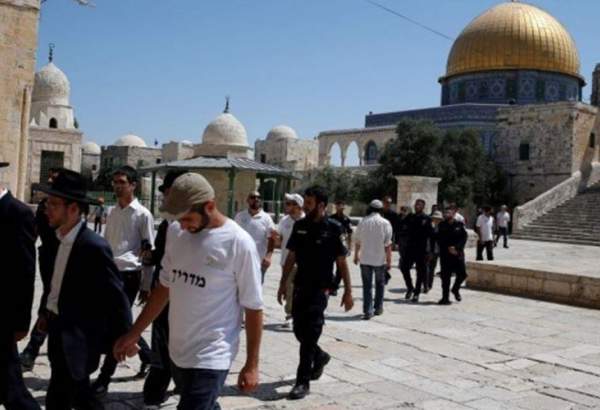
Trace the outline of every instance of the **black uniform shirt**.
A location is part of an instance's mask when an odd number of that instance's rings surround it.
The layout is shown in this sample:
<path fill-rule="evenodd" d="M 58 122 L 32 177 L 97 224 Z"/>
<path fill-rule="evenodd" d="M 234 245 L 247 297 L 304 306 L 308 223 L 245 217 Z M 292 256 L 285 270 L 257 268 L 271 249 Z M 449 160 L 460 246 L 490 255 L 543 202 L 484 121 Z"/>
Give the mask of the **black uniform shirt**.
<path fill-rule="evenodd" d="M 342 213 L 340 216 L 337 212 L 332 215 L 329 216 L 330 218 L 335 220 L 341 224 L 342 226 L 342 231 L 344 234 L 351 235 L 353 231 L 352 229 L 351 222 L 350 218 L 346 215 Z"/>
<path fill-rule="evenodd" d="M 340 256 L 345 256 L 347 252 L 341 238 L 343 228 L 338 222 L 330 218 L 326 217 L 319 222 L 315 222 L 307 218 L 297 221 L 294 226 L 286 247 L 291 251 L 295 252 L 296 262 L 298 268 L 294 282 L 295 286 L 301 289 L 331 289 L 333 281 L 334 262 Z"/>
<path fill-rule="evenodd" d="M 426 252 L 427 242 L 432 233 L 432 226 L 431 219 L 427 214 L 423 213 L 418 214 L 414 213 L 407 216 L 406 221 L 408 237 L 408 242 L 407 244 L 409 251 L 422 252 Z"/>
<path fill-rule="evenodd" d="M 398 213 L 391 209 L 386 210 L 388 211 L 383 211 L 382 216 L 391 224 L 393 231 L 393 242 L 394 240 L 394 243 L 398 236 L 397 227 L 398 229 L 398 224 L 400 220 Z"/>
<path fill-rule="evenodd" d="M 452 224 L 445 220 L 439 223 L 437 237 L 440 250 L 440 254 L 442 257 L 452 255 L 448 252 L 448 248 L 454 246 L 461 257 L 464 253 L 464 249 L 468 236 L 464 224 L 455 220 Z"/>

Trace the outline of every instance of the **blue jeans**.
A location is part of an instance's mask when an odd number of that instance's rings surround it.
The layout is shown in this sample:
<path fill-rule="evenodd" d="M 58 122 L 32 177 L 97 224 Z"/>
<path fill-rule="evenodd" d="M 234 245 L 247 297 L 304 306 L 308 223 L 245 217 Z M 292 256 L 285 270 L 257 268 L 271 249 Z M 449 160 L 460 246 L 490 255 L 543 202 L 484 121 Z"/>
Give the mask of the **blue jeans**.
<path fill-rule="evenodd" d="M 177 410 L 220 410 L 221 408 L 217 402 L 219 396 L 224 385 L 229 370 L 197 369 L 187 369 L 173 366 L 174 375 L 180 383 L 181 393 L 180 399 Z"/>
<path fill-rule="evenodd" d="M 382 309 L 385 283 L 385 274 L 386 270 L 385 265 L 377 266 L 366 265 L 360 264 L 363 287 L 363 313 L 366 314 L 372 315 L 374 310 Z M 373 276 L 375 276 L 375 300 L 373 305 L 373 297 L 372 293 L 373 281 Z"/>

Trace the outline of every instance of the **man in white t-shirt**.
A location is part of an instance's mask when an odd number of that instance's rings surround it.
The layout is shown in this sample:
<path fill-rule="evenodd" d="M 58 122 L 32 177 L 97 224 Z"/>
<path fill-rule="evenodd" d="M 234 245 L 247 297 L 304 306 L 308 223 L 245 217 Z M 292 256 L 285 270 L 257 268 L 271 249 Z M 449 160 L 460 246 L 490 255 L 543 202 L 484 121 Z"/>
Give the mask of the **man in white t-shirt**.
<path fill-rule="evenodd" d="M 120 361 L 135 354 L 139 337 L 169 302 L 169 350 L 175 373 L 179 377 L 181 390 L 178 410 L 220 409 L 217 401 L 232 363 L 237 353 L 243 312 L 247 339 L 246 361 L 238 376 L 238 385 L 244 393 L 252 390 L 258 385 L 258 367 L 263 318 L 263 305 L 259 256 L 252 238 L 235 223 L 220 213 L 216 207 L 214 190 L 205 178 L 196 173 L 186 173 L 176 179 L 160 210 L 178 221 L 169 226 L 160 276 L 160 284 L 153 290 L 149 300 L 130 331 L 116 342 L 113 351 L 115 358 Z"/>
<path fill-rule="evenodd" d="M 507 209 L 509 208 L 505 205 L 502 205 L 501 210 L 497 213 L 496 218 L 497 234 L 494 243 L 496 247 L 501 235 L 503 238 L 503 247 L 508 249 L 508 231 L 509 225 L 511 218 L 510 214 Z"/>
<path fill-rule="evenodd" d="M 477 253 L 477 260 L 483 260 L 483 249 L 486 248 L 487 260 L 493 260 L 493 236 L 494 218 L 491 214 L 491 207 L 485 206 L 483 208 L 483 212 L 478 218 L 476 224 L 476 231 L 478 236 Z"/>
<path fill-rule="evenodd" d="M 370 320 L 374 314 L 380 316 L 383 312 L 383 300 L 385 285 L 385 273 L 391 269 L 393 229 L 390 222 L 382 216 L 383 204 L 380 200 L 373 200 L 370 204 L 365 218 L 358 224 L 355 234 L 355 245 L 354 264 L 360 264 L 363 286 L 363 320 Z M 373 278 L 375 276 L 375 299 L 374 304 L 372 292 Z"/>
<path fill-rule="evenodd" d="M 277 230 L 280 240 L 281 254 L 280 263 L 283 269 L 288 253 L 287 244 L 292 232 L 294 224 L 299 220 L 305 217 L 303 210 L 304 200 L 302 196 L 298 194 L 285 194 L 284 211 L 286 215 L 280 220 Z M 296 266 L 287 278 L 285 304 L 284 309 L 286 314 L 284 327 L 291 327 L 293 290 L 293 285 L 296 272 Z"/>
<path fill-rule="evenodd" d="M 248 232 L 255 242 L 261 262 L 262 281 L 264 282 L 264 276 L 266 272 L 271 264 L 271 259 L 274 248 L 274 240 L 273 236 L 275 228 L 275 225 L 272 219 L 267 213 L 263 211 L 261 197 L 259 192 L 255 191 L 249 194 L 247 198 L 248 208 L 240 212 L 235 216 L 235 220 L 244 230 Z"/>

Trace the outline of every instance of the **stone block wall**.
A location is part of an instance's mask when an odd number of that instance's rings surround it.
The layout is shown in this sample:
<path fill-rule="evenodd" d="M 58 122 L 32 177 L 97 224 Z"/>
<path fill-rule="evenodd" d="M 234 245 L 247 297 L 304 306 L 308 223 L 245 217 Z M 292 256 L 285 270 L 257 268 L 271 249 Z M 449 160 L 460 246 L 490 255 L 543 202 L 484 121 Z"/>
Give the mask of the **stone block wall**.
<path fill-rule="evenodd" d="M 403 206 L 408 206 L 413 207 L 414 203 L 417 199 L 423 199 L 426 203 L 425 207 L 426 211 L 430 209 L 431 205 L 437 203 L 438 195 L 438 185 L 442 178 L 438 178 L 419 176 L 394 176 L 398 182 L 397 193 L 397 198 L 396 202 L 398 207 Z"/>
<path fill-rule="evenodd" d="M 251 147 L 241 146 L 226 145 L 208 144 L 198 144 L 194 146 L 194 157 L 202 156 L 223 157 L 249 158 L 253 158 L 253 153 Z"/>
<path fill-rule="evenodd" d="M 334 144 L 338 143 L 341 153 L 341 165 L 345 166 L 347 151 L 351 144 L 354 143 L 358 146 L 359 161 L 359 165 L 364 165 L 364 160 L 366 147 L 369 142 L 374 142 L 379 152 L 383 150 L 386 142 L 396 137 L 396 125 L 375 127 L 370 128 L 327 131 L 321 132 L 318 136 L 319 147 L 318 151 L 319 159 L 319 166 L 326 166 L 331 164 L 331 151 Z"/>
<path fill-rule="evenodd" d="M 564 102 L 551 104 L 504 107 L 498 110 L 497 138 L 495 138 L 493 154 L 495 161 L 509 174 L 509 187 L 518 203 L 525 203 L 569 178 L 582 164 L 577 162 L 582 155 L 577 151 L 586 135 L 589 137 L 593 127 L 595 116 L 593 110 L 589 105 L 575 102 Z M 520 160 L 520 144 L 529 144 L 529 160 Z"/>
<path fill-rule="evenodd" d="M 192 158 L 194 155 L 194 147 L 191 145 L 184 144 L 180 142 L 172 141 L 162 145 L 162 161 L 166 163 L 169 162 L 188 159 Z"/>
<path fill-rule="evenodd" d="M 121 146 L 107 146 L 102 147 L 101 160 L 101 164 L 102 168 L 109 168 L 127 165 L 137 169 L 137 168 L 154 165 L 162 161 L 162 152 L 159 148 L 143 147 Z"/>
<path fill-rule="evenodd" d="M 255 144 L 255 151 L 254 155 L 255 161 L 260 162 L 264 160 L 265 163 L 278 166 L 293 171 L 306 171 L 318 167 L 318 157 L 319 153 L 318 142 L 314 140 L 290 139 L 282 139 L 273 141 L 265 140 L 257 140 Z"/>
<path fill-rule="evenodd" d="M 0 93 L 1 97 L 0 102 L 0 161 L 10 161 L 11 166 L 0 171 L 0 185 L 7 186 L 17 198 L 24 199 L 29 192 L 26 188 L 27 174 L 29 113 L 35 66 L 35 55 L 37 44 L 38 18 L 40 5 L 40 0 L 0 0 Z"/>

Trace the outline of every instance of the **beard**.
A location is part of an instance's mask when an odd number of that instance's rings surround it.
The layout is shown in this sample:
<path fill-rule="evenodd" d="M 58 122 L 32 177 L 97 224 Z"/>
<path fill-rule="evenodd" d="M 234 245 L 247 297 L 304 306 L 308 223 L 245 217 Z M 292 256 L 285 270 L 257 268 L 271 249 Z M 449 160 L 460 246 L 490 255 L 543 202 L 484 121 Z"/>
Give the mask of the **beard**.
<path fill-rule="evenodd" d="M 305 209 L 306 218 L 310 220 L 314 220 L 318 219 L 319 215 L 319 211 L 318 208 L 315 207 L 315 208 L 309 211 L 306 211 Z"/>

